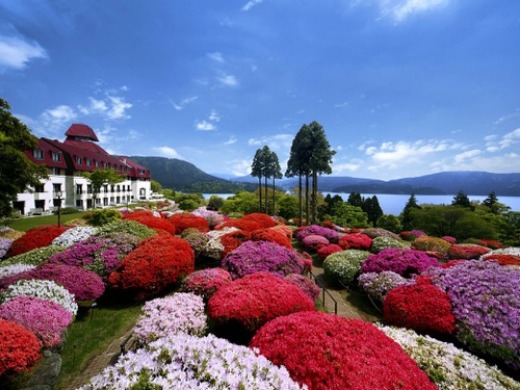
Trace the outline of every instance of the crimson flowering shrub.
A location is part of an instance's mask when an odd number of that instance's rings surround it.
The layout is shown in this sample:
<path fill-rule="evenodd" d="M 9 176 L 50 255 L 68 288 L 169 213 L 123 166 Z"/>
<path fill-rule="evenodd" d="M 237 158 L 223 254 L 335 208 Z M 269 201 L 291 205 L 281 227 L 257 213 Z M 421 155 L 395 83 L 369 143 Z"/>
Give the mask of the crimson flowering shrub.
<path fill-rule="evenodd" d="M 449 268 L 457 264 L 467 261 L 468 260 L 460 259 L 453 259 L 455 260 L 450 260 L 445 263 L 444 262 L 441 266 L 441 268 Z"/>
<path fill-rule="evenodd" d="M 485 261 L 490 261 L 505 266 L 509 265 L 510 266 L 520 266 L 520 257 L 519 255 L 507 254 L 493 253 L 488 256 L 486 256 L 482 259 Z"/>
<path fill-rule="evenodd" d="M 412 248 L 418 250 L 430 252 L 437 253 L 436 257 L 441 258 L 446 258 L 449 250 L 452 244 L 445 240 L 441 238 L 428 236 L 420 236 L 415 239 L 412 243 Z"/>
<path fill-rule="evenodd" d="M 440 267 L 440 263 L 434 258 L 429 256 L 424 252 L 412 249 L 387 248 L 376 254 L 372 254 L 365 260 L 361 266 L 362 273 L 373 272 L 392 271 L 404 277 L 409 277 L 414 274 L 419 275 L 425 270 L 430 267 Z"/>
<path fill-rule="evenodd" d="M 339 239 L 339 245 L 344 249 L 352 249 L 369 250 L 372 244 L 372 239 L 367 235 L 363 233 L 351 233 L 343 235 Z"/>
<path fill-rule="evenodd" d="M 11 321 L 0 319 L 0 375 L 12 373 L 17 373 L 30 369 L 41 356 L 40 351 L 41 347 L 36 335 L 23 326 Z"/>
<path fill-rule="evenodd" d="M 443 269 L 430 269 L 426 274 L 431 277 L 433 283 L 447 293 L 450 298 L 453 308 L 453 313 L 456 319 L 456 337 L 471 351 L 487 354 L 515 371 L 520 373 L 520 328 L 519 324 L 520 314 L 520 270 L 501 266 L 493 262 L 483 261 L 465 261 L 451 267 Z"/>
<path fill-rule="evenodd" d="M 231 276 L 229 272 L 221 268 L 208 268 L 196 271 L 187 276 L 184 280 L 181 289 L 184 292 L 191 292 L 201 296 L 207 301 L 219 288 L 232 282 Z"/>
<path fill-rule="evenodd" d="M 349 319 L 328 313 L 307 311 L 276 318 L 260 328 L 249 344 L 250 348 L 257 348 L 261 354 L 277 365 L 285 366 L 293 379 L 301 385 L 306 384 L 310 390 L 351 389 L 405 389 L 432 390 L 437 388 L 427 376 L 403 350 L 400 346 L 372 324 L 356 319 Z"/>
<path fill-rule="evenodd" d="M 418 277 L 416 285 L 405 285 L 396 287 L 390 290 L 386 296 L 383 303 L 383 310 L 385 322 L 388 324 L 412 329 L 420 333 L 424 333 L 432 335 L 450 334 L 455 331 L 455 318 L 452 313 L 452 309 L 449 297 L 444 291 L 424 280 L 420 281 Z"/>
<path fill-rule="evenodd" d="M 191 213 L 178 213 L 173 215 L 168 219 L 175 227 L 175 234 L 181 234 L 185 230 L 190 228 L 195 229 L 201 232 L 208 232 L 209 228 L 208 221 L 204 218 L 200 216 L 195 215 Z"/>
<path fill-rule="evenodd" d="M 332 229 L 325 227 L 317 225 L 309 225 L 307 226 L 303 226 L 296 229 L 294 233 L 295 238 L 302 242 L 305 237 L 311 235 L 317 235 L 325 237 L 331 243 L 338 243 L 339 236 L 338 232 Z"/>
<path fill-rule="evenodd" d="M 171 221 L 161 217 L 155 217 L 152 213 L 145 211 L 135 211 L 123 217 L 123 220 L 135 221 L 155 230 L 164 230 L 173 235 L 175 234 L 176 228 Z"/>
<path fill-rule="evenodd" d="M 262 229 L 263 228 L 268 228 L 276 226 L 277 222 L 270 216 L 268 214 L 256 212 L 255 213 L 251 213 L 244 215 L 241 219 L 245 221 L 253 221 L 260 224 Z"/>
<path fill-rule="evenodd" d="M 334 253 L 343 251 L 342 247 L 336 244 L 330 244 L 320 248 L 317 250 L 317 254 L 321 260 L 325 260 L 325 258 Z"/>
<path fill-rule="evenodd" d="M 311 311 L 315 310 L 314 302 L 297 287 L 293 284 L 266 272 L 258 272 L 234 281 L 218 289 L 208 302 L 207 306 L 208 316 L 217 326 L 216 332 L 227 338 L 234 339 L 239 342 L 248 341 L 254 332 L 267 322 L 277 317 L 300 311 Z"/>
<path fill-rule="evenodd" d="M 413 241 L 418 237 L 426 236 L 426 233 L 420 230 L 412 230 L 408 231 L 403 231 L 399 234 L 401 238 L 407 241 Z"/>
<path fill-rule="evenodd" d="M 477 259 L 481 256 L 489 252 L 491 250 L 483 246 L 478 245 L 474 244 L 452 244 L 448 251 L 448 255 L 449 259 Z"/>
<path fill-rule="evenodd" d="M 125 290 L 131 290 L 137 292 L 136 298 L 141 299 L 155 292 L 160 292 L 177 283 L 189 274 L 194 271 L 194 252 L 185 240 L 166 234 L 160 234 L 144 241 L 137 249 L 125 256 L 116 270 L 110 274 L 109 283 L 114 288 Z"/>
<path fill-rule="evenodd" d="M 486 247 L 492 249 L 498 249 L 502 247 L 502 245 L 499 241 L 490 239 L 479 239 L 471 238 L 466 240 L 465 239 L 465 243 L 470 244 L 474 244 Z"/>
<path fill-rule="evenodd" d="M 9 257 L 15 256 L 29 251 L 35 249 L 51 245 L 53 240 L 67 230 L 67 228 L 54 225 L 46 225 L 44 226 L 38 227 L 28 230 L 25 235 L 24 235 L 12 242 L 11 246 L 6 256 Z"/>
<path fill-rule="evenodd" d="M 250 239 L 254 241 L 267 241 L 276 243 L 287 248 L 292 249 L 290 238 L 286 235 L 284 231 L 273 228 L 269 228 L 265 229 L 261 229 L 255 230 L 250 233 Z"/>
<path fill-rule="evenodd" d="M 290 241 L 291 241 L 293 232 L 291 228 L 288 226 L 284 224 L 279 224 L 277 225 L 269 228 L 269 229 L 274 231 L 283 233 L 288 239 Z"/>
<path fill-rule="evenodd" d="M 257 272 L 269 272 L 283 277 L 291 273 L 302 273 L 309 269 L 311 265 L 308 261 L 296 252 L 272 242 L 264 241 L 247 241 L 230 253 L 224 257 L 221 264 L 222 268 L 226 269 L 231 275 L 235 279 Z"/>
<path fill-rule="evenodd" d="M 302 243 L 305 248 L 314 251 L 320 250 L 319 249 L 330 244 L 329 240 L 323 236 L 313 234 L 305 236 L 302 240 Z"/>
<path fill-rule="evenodd" d="M 44 299 L 35 297 L 23 296 L 18 296 L 0 305 L 0 319 L 11 321 L 23 326 L 35 334 L 39 339 L 43 347 L 48 348 L 52 348 L 60 344 L 62 334 L 72 321 L 72 313 L 66 310 L 60 304 Z"/>
<path fill-rule="evenodd" d="M 233 228 L 238 229 L 245 232 L 250 232 L 256 230 L 263 228 L 262 227 L 261 223 L 253 220 L 244 220 L 242 217 L 237 219 L 232 219 L 221 224 L 216 227 L 217 230 L 221 230 L 227 228 Z"/>
<path fill-rule="evenodd" d="M 225 234 L 220 237 L 220 243 L 223 247 L 223 250 L 221 254 L 221 258 L 225 257 L 228 254 L 236 249 L 245 242 L 250 239 L 250 232 L 245 230 L 234 230 L 230 232 Z"/>
<path fill-rule="evenodd" d="M 319 286 L 312 280 L 308 277 L 300 274 L 293 273 L 286 276 L 284 279 L 288 282 L 296 286 L 314 301 L 318 298 L 320 291 Z"/>

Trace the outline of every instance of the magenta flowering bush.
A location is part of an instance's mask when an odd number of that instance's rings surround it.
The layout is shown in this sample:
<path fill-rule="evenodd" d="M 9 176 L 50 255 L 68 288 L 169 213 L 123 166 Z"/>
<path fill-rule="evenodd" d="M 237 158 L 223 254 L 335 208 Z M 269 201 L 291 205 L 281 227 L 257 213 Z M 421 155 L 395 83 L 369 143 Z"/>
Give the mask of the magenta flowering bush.
<path fill-rule="evenodd" d="M 192 293 L 176 293 L 171 296 L 156 299 L 146 302 L 143 308 L 143 313 L 138 320 L 134 329 L 134 333 L 141 344 L 146 344 L 157 339 L 174 335 L 180 333 L 184 333 L 197 336 L 204 336 L 206 329 L 206 323 L 207 319 L 203 299 L 199 296 Z"/>
<path fill-rule="evenodd" d="M 297 287 L 314 301 L 318 298 L 320 291 L 319 286 L 312 280 L 308 277 L 301 274 L 292 273 L 286 276 L 285 280 L 292 284 L 293 284 Z"/>
<path fill-rule="evenodd" d="M 302 243 L 307 249 L 310 249 L 316 251 L 321 248 L 330 244 L 329 240 L 325 237 L 320 235 L 312 234 L 308 235 L 303 238 Z"/>
<path fill-rule="evenodd" d="M 427 272 L 433 283 L 447 293 L 451 300 L 453 313 L 456 319 L 456 337 L 471 351 L 485 353 L 503 362 L 518 373 L 520 368 L 520 270 L 504 267 L 492 262 L 478 261 L 463 261 L 448 268 L 432 269 Z"/>
<path fill-rule="evenodd" d="M 184 280 L 181 287 L 181 291 L 186 292 L 191 292 L 196 294 L 202 296 L 204 300 L 207 300 L 221 287 L 232 282 L 232 278 L 229 272 L 221 268 L 208 268 L 206 269 L 196 271 L 187 276 Z"/>
<path fill-rule="evenodd" d="M 418 275 L 430 267 L 440 267 L 440 263 L 434 258 L 429 256 L 425 252 L 411 249 L 387 248 L 376 254 L 372 254 L 365 260 L 361 266 L 361 270 L 363 273 L 374 272 L 392 271 L 404 277 L 408 278 L 414 275 Z"/>
<path fill-rule="evenodd" d="M 339 236 L 338 232 L 330 228 L 325 227 L 318 225 L 307 225 L 309 226 L 304 226 L 297 229 L 294 234 L 294 237 L 301 242 L 302 242 L 304 238 L 310 235 L 317 235 L 325 237 L 331 243 L 338 243 Z"/>
<path fill-rule="evenodd" d="M 257 272 L 268 272 L 283 277 L 291 273 L 302 273 L 310 268 L 309 260 L 294 251 L 275 243 L 266 241 L 246 241 L 236 249 L 229 253 L 223 260 L 221 266 L 229 272 L 234 280 L 235 279 Z"/>
<path fill-rule="evenodd" d="M 61 343 L 62 334 L 72 321 L 72 313 L 66 310 L 59 304 L 46 299 L 36 297 L 24 296 L 18 296 L 0 305 L 0 318 L 5 320 L 12 321 L 23 326 L 34 333 L 39 339 L 43 347 L 50 348 L 57 346 Z"/>

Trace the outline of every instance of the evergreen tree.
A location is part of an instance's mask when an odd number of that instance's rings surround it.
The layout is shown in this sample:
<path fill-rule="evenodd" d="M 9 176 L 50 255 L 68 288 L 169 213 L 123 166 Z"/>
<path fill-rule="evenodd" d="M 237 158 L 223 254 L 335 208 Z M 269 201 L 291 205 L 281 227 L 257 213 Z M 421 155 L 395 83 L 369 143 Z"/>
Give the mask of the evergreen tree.
<path fill-rule="evenodd" d="M 363 200 L 360 193 L 355 192 L 351 192 L 349 196 L 347 202 L 352 205 L 355 206 L 363 208 Z"/>
<path fill-rule="evenodd" d="M 459 206 L 467 208 L 471 208 L 471 203 L 468 197 L 463 191 L 459 191 L 455 196 L 452 202 L 452 206 Z"/>
<path fill-rule="evenodd" d="M 493 190 L 483 202 L 482 204 L 487 207 L 489 208 L 492 213 L 496 214 L 498 213 L 499 205 L 498 199 L 495 192 Z"/>
<path fill-rule="evenodd" d="M 267 170 L 267 174 L 272 180 L 272 214 L 275 214 L 276 206 L 276 202 L 275 191 L 276 193 L 275 180 L 280 179 L 284 176 L 282 174 L 278 156 L 275 152 L 271 152 L 268 157 Z M 267 198 L 266 201 L 267 204 Z"/>
<path fill-rule="evenodd" d="M 412 193 L 404 208 L 402 213 L 401 214 L 401 219 L 402 225 L 404 230 L 408 230 L 412 229 L 411 222 L 412 224 L 412 218 L 411 214 L 413 210 L 420 209 L 422 207 L 418 205 L 417 200 L 414 193 Z"/>
<path fill-rule="evenodd" d="M 265 168 L 264 166 L 263 149 L 258 149 L 255 154 L 252 165 L 251 170 L 251 175 L 258 178 L 258 182 L 259 204 L 259 210 L 262 210 L 263 203 L 262 200 L 262 179 L 264 175 Z"/>
<path fill-rule="evenodd" d="M 379 204 L 377 196 L 374 195 L 365 199 L 364 198 L 362 210 L 367 214 L 368 221 L 375 227 L 379 218 L 384 214 Z"/>

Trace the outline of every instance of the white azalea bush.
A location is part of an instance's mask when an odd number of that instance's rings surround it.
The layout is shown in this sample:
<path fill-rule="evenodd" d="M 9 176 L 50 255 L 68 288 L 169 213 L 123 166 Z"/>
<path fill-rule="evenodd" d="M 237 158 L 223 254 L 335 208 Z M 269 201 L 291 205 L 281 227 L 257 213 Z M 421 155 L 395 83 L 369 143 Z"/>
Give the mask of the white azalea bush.
<path fill-rule="evenodd" d="M 398 343 L 404 350 L 435 383 L 439 390 L 466 389 L 507 390 L 520 389 L 520 383 L 503 374 L 499 369 L 490 365 L 478 357 L 456 347 L 452 344 L 440 341 L 430 337 L 419 335 L 412 330 L 379 325 L 379 328 Z"/>
<path fill-rule="evenodd" d="M 92 236 L 97 234 L 98 230 L 97 228 L 90 226 L 78 226 L 67 230 L 59 236 L 52 241 L 52 245 L 68 247 L 76 243 L 86 240 Z"/>
<path fill-rule="evenodd" d="M 14 275 L 34 269 L 37 267 L 33 265 L 31 265 L 18 263 L 4 266 L 1 266 L 1 262 L 0 264 L 0 279 L 12 275 Z"/>
<path fill-rule="evenodd" d="M 191 335 L 201 336 L 205 334 L 207 318 L 204 303 L 202 297 L 191 293 L 175 293 L 174 295 L 155 299 L 147 302 L 143 308 L 143 313 L 138 320 L 134 330 L 134 334 L 141 344 L 145 344 L 163 337 L 174 335 L 182 332 Z"/>
<path fill-rule="evenodd" d="M 31 279 L 29 280 L 21 280 L 11 285 L 0 294 L 0 302 L 5 302 L 19 296 L 25 296 L 43 298 L 58 303 L 66 310 L 72 313 L 73 317 L 77 314 L 78 308 L 74 295 L 69 292 L 68 290 L 52 281 L 48 280 L 43 280 Z"/>
<path fill-rule="evenodd" d="M 356 249 L 348 249 L 343 251 L 334 253 L 326 257 L 323 263 L 323 269 L 326 276 L 333 278 L 331 279 L 338 282 L 344 286 L 349 286 L 354 284 L 357 275 L 359 274 L 362 264 L 370 254 L 370 252 Z"/>
<path fill-rule="evenodd" d="M 173 336 L 159 339 L 136 351 L 123 355 L 115 365 L 107 368 L 100 374 L 92 378 L 90 382 L 80 388 L 80 390 L 108 389 L 119 390 L 135 388 L 145 389 L 181 389 L 185 390 L 216 389 L 239 389 L 256 390 L 281 389 L 288 390 L 305 388 L 293 381 L 284 367 L 278 367 L 248 347 L 235 345 L 226 340 L 210 335 L 201 338 L 181 333 Z"/>

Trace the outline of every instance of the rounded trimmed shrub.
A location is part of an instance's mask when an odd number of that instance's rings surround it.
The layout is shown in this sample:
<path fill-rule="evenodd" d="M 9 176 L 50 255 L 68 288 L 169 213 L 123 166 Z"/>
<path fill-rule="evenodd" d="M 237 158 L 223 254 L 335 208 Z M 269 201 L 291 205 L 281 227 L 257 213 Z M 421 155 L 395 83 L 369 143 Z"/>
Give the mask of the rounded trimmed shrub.
<path fill-rule="evenodd" d="M 195 229 L 203 233 L 208 232 L 209 228 L 208 221 L 204 218 L 200 216 L 195 215 L 191 213 L 178 213 L 173 215 L 168 219 L 175 227 L 175 234 L 181 234 L 184 230 L 189 229 Z"/>
<path fill-rule="evenodd" d="M 232 278 L 229 272 L 221 268 L 208 268 L 199 270 L 192 273 L 185 278 L 182 284 L 181 291 L 186 292 L 191 292 L 203 297 L 203 299 L 207 301 L 219 288 L 232 282 Z"/>
<path fill-rule="evenodd" d="M 372 244 L 369 250 L 373 253 L 378 253 L 385 249 L 391 248 L 410 249 L 410 243 L 402 240 L 390 237 L 384 236 L 379 236 L 374 238 L 373 239 Z"/>
<path fill-rule="evenodd" d="M 40 357 L 40 344 L 35 334 L 30 331 L 26 328 L 14 322 L 0 319 L 0 350 L 0 375 L 22 372 L 31 368 Z"/>
<path fill-rule="evenodd" d="M 338 232 L 330 228 L 325 227 L 318 225 L 310 225 L 306 226 L 303 226 L 296 229 L 294 233 L 294 237 L 301 242 L 302 242 L 304 238 L 310 235 L 316 235 L 325 237 L 331 243 L 338 243 L 339 236 Z"/>
<path fill-rule="evenodd" d="M 11 246 L 6 256 L 10 257 L 22 254 L 34 249 L 44 247 L 51 245 L 53 240 L 59 236 L 67 230 L 67 228 L 54 225 L 45 225 L 28 230 L 25 235 L 24 235 L 12 242 Z"/>
<path fill-rule="evenodd" d="M 276 243 L 287 248 L 292 249 L 292 245 L 290 239 L 287 235 L 285 231 L 281 229 L 276 229 L 276 227 L 271 228 L 255 230 L 250 233 L 250 239 L 253 241 L 267 241 Z"/>
<path fill-rule="evenodd" d="M 309 250 L 316 251 L 323 247 L 324 247 L 330 244 L 329 240 L 323 236 L 314 234 L 313 234 L 305 236 L 302 240 L 302 243 L 305 248 Z"/>
<path fill-rule="evenodd" d="M 329 244 L 318 249 L 317 254 L 319 258 L 323 261 L 325 258 L 334 253 L 343 251 L 344 249 L 340 246 L 336 244 Z"/>
<path fill-rule="evenodd" d="M 290 283 L 294 284 L 296 286 L 301 290 L 314 301 L 318 298 L 320 292 L 320 288 L 313 280 L 306 276 L 299 274 L 294 273 L 286 276 L 284 279 Z"/>
<path fill-rule="evenodd" d="M 370 272 L 374 272 L 378 273 L 384 271 L 392 271 L 404 277 L 409 278 L 413 275 L 418 275 L 430 267 L 440 267 L 440 263 L 434 258 L 429 256 L 424 252 L 412 249 L 387 248 L 376 254 L 373 254 L 368 257 L 361 267 L 363 273 Z"/>
<path fill-rule="evenodd" d="M 343 235 L 339 239 L 339 245 L 344 249 L 352 249 L 369 250 L 372 244 L 372 239 L 367 235 L 363 233 L 352 233 Z"/>
<path fill-rule="evenodd" d="M 151 212 L 143 211 L 135 211 L 124 216 L 122 220 L 128 220 L 138 222 L 152 229 L 157 230 L 163 230 L 175 236 L 176 228 L 171 221 L 161 217 L 154 216 Z"/>
<path fill-rule="evenodd" d="M 384 272 L 377 273 L 373 272 L 363 273 L 358 277 L 358 284 L 364 292 L 366 292 L 372 302 L 378 306 L 378 308 L 381 307 L 387 294 L 395 287 L 409 283 L 409 280 L 394 272 L 390 271 L 382 271 Z"/>
<path fill-rule="evenodd" d="M 333 253 L 324 260 L 323 265 L 324 274 L 336 281 L 345 286 L 349 286 L 354 284 L 355 280 L 361 269 L 361 264 L 370 256 L 370 252 L 353 249 L 349 249 L 344 251 Z"/>
<path fill-rule="evenodd" d="M 480 245 L 474 244 L 455 244 L 450 247 L 448 251 L 448 255 L 449 259 L 467 259 L 465 260 L 474 259 L 479 259 L 483 255 L 491 251 L 489 248 Z"/>

